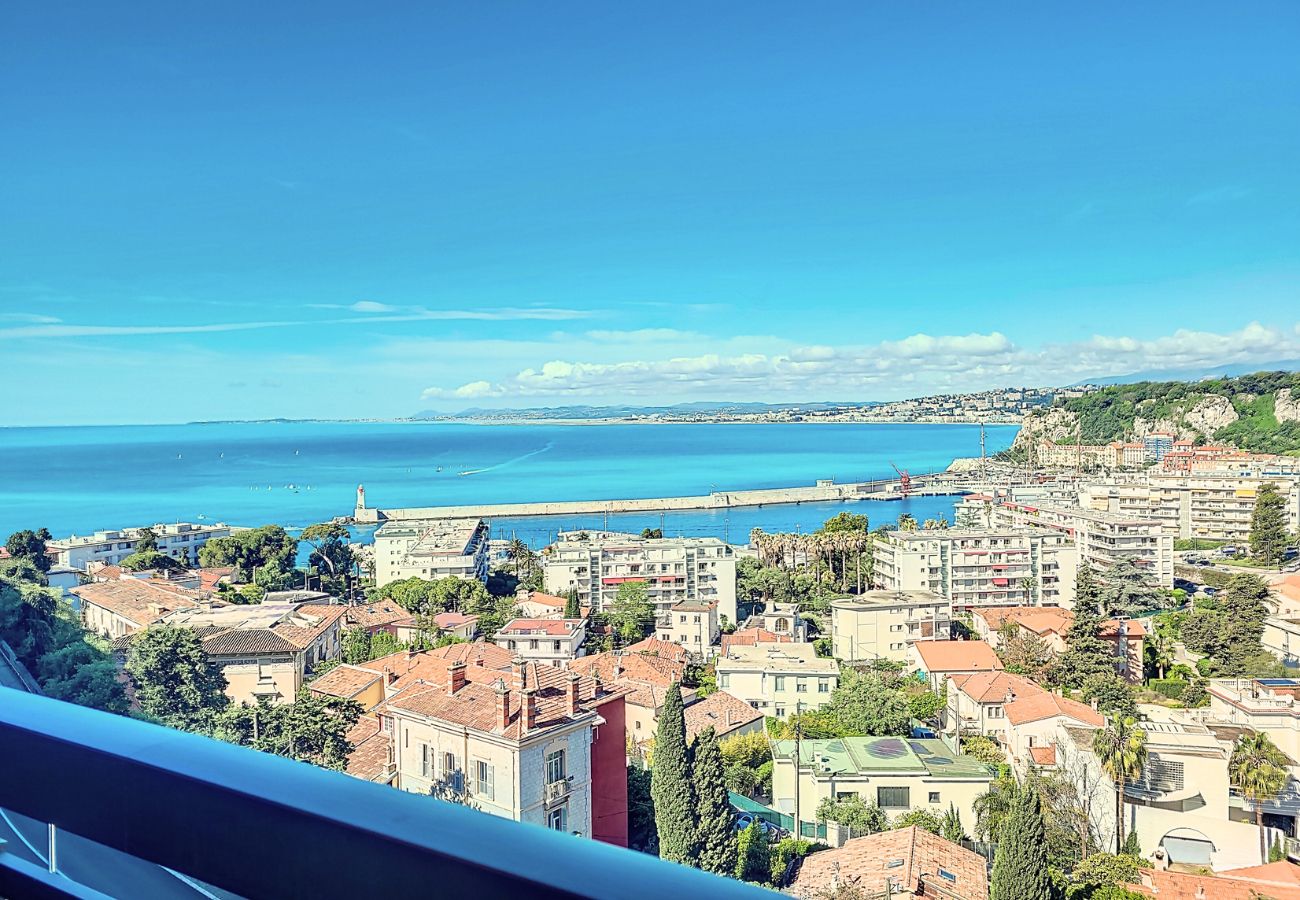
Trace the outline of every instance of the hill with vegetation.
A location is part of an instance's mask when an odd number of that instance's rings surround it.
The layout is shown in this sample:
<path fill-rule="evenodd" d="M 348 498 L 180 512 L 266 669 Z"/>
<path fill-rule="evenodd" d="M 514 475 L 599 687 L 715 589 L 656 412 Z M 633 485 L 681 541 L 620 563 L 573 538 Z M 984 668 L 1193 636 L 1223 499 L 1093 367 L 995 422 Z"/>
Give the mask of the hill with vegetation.
<path fill-rule="evenodd" d="M 1079 434 L 1085 444 L 1099 444 L 1116 440 L 1139 439 L 1147 433 L 1166 431 L 1197 443 L 1221 443 L 1245 450 L 1300 455 L 1300 372 L 1271 371 L 1191 382 L 1183 381 L 1145 382 L 1110 386 L 1058 402 L 1053 408 L 1027 415 L 1017 445 L 1036 439 L 1073 442 Z"/>

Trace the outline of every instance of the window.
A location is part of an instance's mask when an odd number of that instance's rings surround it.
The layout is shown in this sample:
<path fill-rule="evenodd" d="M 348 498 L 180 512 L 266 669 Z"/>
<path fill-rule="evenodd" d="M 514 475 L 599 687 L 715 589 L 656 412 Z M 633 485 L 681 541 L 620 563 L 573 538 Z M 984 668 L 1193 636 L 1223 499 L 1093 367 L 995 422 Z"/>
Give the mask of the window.
<path fill-rule="evenodd" d="M 783 718 L 785 715 L 785 708 L 779 706 L 775 708 L 775 715 L 779 718 Z"/>
<path fill-rule="evenodd" d="M 774 676 L 774 689 L 777 691 L 783 691 L 785 688 L 785 676 Z"/>
<path fill-rule="evenodd" d="M 999 719 L 1004 717 L 1004 711 L 1002 707 L 998 706 L 993 706 L 989 708 L 988 717 L 992 719 Z"/>
<path fill-rule="evenodd" d="M 818 693 L 830 693 L 830 685 L 828 679 L 819 679 L 818 684 Z"/>
<path fill-rule="evenodd" d="M 679 616 L 679 623 L 686 623 L 687 619 L 686 615 L 682 614 L 680 615 Z"/>
<path fill-rule="evenodd" d="M 717 676 L 718 684 L 719 688 L 726 689 L 729 685 L 729 676 L 725 674 L 721 674 Z"/>
<path fill-rule="evenodd" d="M 940 804 L 940 792 L 935 792 L 931 791 L 933 792 L 929 792 L 929 804 Z"/>
<path fill-rule="evenodd" d="M 485 761 L 480 760 L 475 763 L 475 792 L 477 796 L 490 800 L 494 798 L 494 777 L 493 767 Z"/>
<path fill-rule="evenodd" d="M 557 750 L 545 756 L 546 780 L 547 784 L 561 781 L 566 777 L 565 750 Z"/>
<path fill-rule="evenodd" d="M 547 818 L 547 827 L 553 830 L 562 831 L 567 831 L 567 809 L 564 807 L 560 807 L 549 812 Z"/>
<path fill-rule="evenodd" d="M 698 625 L 701 621 L 701 619 L 700 615 L 695 615 L 694 618 L 694 623 Z"/>
<path fill-rule="evenodd" d="M 558 653 L 561 649 L 561 641 L 557 640 L 553 642 L 553 650 Z"/>
<path fill-rule="evenodd" d="M 889 626 L 891 632 L 900 632 L 904 629 L 902 624 L 893 624 Z"/>
<path fill-rule="evenodd" d="M 430 773 L 430 747 L 426 744 L 421 744 L 421 773 L 422 777 L 429 777 Z"/>
<path fill-rule="evenodd" d="M 806 681 L 802 679 L 798 679 L 796 682 L 796 693 L 807 693 L 807 685 Z"/>
<path fill-rule="evenodd" d="M 888 787 L 882 786 L 877 788 L 877 806 L 888 809 L 910 809 L 910 789 L 906 787 Z"/>
<path fill-rule="evenodd" d="M 530 640 L 530 645 L 529 649 L 533 650 L 537 650 L 539 647 L 539 641 L 535 639 Z"/>

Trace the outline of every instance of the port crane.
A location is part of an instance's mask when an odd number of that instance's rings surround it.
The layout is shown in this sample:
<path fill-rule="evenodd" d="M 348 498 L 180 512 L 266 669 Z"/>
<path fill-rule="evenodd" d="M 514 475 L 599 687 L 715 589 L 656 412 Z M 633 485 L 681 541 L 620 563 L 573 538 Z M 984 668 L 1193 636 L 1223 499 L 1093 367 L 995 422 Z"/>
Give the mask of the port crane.
<path fill-rule="evenodd" d="M 911 491 L 911 477 L 908 471 L 900 468 L 891 461 L 890 464 L 898 475 L 900 480 L 900 495 L 904 498 L 908 497 Z"/>

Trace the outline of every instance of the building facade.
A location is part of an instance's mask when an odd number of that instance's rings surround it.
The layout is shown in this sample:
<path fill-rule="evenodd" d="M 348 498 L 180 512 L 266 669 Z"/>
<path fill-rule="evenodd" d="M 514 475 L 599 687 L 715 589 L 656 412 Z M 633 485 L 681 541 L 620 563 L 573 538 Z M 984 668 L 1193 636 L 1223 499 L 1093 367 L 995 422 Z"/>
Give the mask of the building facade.
<path fill-rule="evenodd" d="M 374 533 L 374 549 L 376 587 L 413 577 L 431 580 L 452 577 L 485 582 L 489 568 L 488 527 L 480 519 L 446 519 L 442 520 L 389 520 Z"/>
<path fill-rule="evenodd" d="M 746 702 L 764 714 L 782 718 L 790 715 L 817 709 L 827 702 L 838 685 L 839 673 L 835 660 L 818 657 L 812 643 L 763 643 L 749 646 L 731 646 L 726 654 L 715 659 L 715 668 L 718 688 Z"/>
<path fill-rule="evenodd" d="M 900 591 L 875 590 L 831 602 L 832 653 L 836 659 L 848 662 L 859 662 L 885 659 L 906 662 L 910 645 L 916 641 L 949 639 L 951 635 L 952 603 L 947 598 L 928 590 Z"/>
<path fill-rule="evenodd" d="M 682 601 L 666 610 L 659 611 L 656 618 L 655 635 L 656 639 L 680 644 L 699 659 L 710 659 L 718 650 L 716 643 L 720 635 L 718 615 L 716 602 L 689 601 Z"/>
<path fill-rule="evenodd" d="M 47 550 L 56 552 L 58 564 L 84 572 L 91 563 L 115 565 L 135 553 L 145 526 L 114 530 L 99 531 L 87 536 L 73 536 L 47 541 Z M 154 533 L 159 551 L 194 566 L 198 565 L 198 550 L 211 539 L 230 536 L 236 529 L 223 523 L 205 524 L 184 523 L 160 524 L 146 526 Z"/>
<path fill-rule="evenodd" d="M 496 645 L 528 661 L 561 668 L 584 654 L 583 646 L 586 636 L 586 619 L 514 619 L 498 630 L 493 639 Z"/>

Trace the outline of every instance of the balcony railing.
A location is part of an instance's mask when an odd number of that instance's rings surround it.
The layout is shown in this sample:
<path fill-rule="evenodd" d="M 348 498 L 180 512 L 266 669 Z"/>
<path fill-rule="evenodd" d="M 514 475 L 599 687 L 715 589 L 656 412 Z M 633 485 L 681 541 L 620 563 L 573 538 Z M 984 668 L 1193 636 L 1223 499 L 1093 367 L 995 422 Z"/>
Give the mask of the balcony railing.
<path fill-rule="evenodd" d="M 0 807 L 128 855 L 147 869 L 150 863 L 226 891 L 249 897 L 354 898 L 373 895 L 378 884 L 391 896 L 427 896 L 433 884 L 440 896 L 515 896 L 535 898 L 661 898 L 667 896 L 752 897 L 773 896 L 755 887 L 590 840 L 523 824 L 221 742 L 0 687 Z M 65 873 L 73 871 L 70 846 L 58 855 L 58 865 L 36 865 L 11 848 L 0 846 L 0 897 L 103 897 Z M 153 896 L 124 869 L 113 896 Z M 100 870 L 96 877 L 109 880 L 114 873 Z"/>

